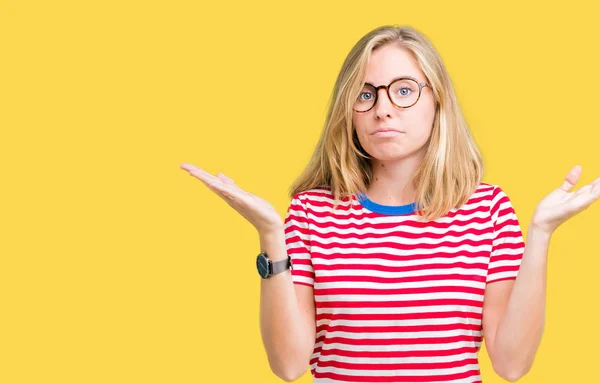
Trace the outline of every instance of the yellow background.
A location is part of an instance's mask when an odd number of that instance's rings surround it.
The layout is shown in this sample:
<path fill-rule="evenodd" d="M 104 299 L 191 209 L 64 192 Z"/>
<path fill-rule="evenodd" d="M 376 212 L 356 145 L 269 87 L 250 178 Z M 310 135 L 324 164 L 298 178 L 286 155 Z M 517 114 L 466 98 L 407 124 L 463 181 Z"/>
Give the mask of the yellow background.
<path fill-rule="evenodd" d="M 580 186 L 600 176 L 598 106 L 600 81 L 597 42 L 600 31 L 597 8 L 584 0 L 551 5 L 521 1 L 491 3 L 438 1 L 315 2 L 77 1 L 0 1 L 0 219 L 0 382 L 279 382 L 268 367 L 259 332 L 259 279 L 254 265 L 259 246 L 255 229 L 197 180 L 178 168 L 184 161 L 231 176 L 241 186 L 269 200 L 284 217 L 289 201 L 287 189 L 308 161 L 320 133 L 336 75 L 352 45 L 369 30 L 383 24 L 409 24 L 424 32 L 439 50 L 453 79 L 460 101 L 485 158 L 485 181 L 499 184 L 512 199 L 525 235 L 536 203 L 561 182 L 572 165 L 584 167 Z M 600 202 L 563 225 L 552 238 L 549 263 L 547 327 L 534 367 L 522 382 L 598 382 L 598 290 Z M 499 382 L 483 349 L 480 357 L 484 383 Z M 299 382 L 311 382 L 309 372 Z"/>

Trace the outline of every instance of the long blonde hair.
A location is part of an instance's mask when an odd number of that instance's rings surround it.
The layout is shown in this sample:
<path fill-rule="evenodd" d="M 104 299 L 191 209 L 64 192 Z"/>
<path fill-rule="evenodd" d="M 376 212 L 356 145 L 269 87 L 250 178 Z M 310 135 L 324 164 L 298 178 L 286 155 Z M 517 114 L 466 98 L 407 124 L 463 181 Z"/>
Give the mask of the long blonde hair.
<path fill-rule="evenodd" d="M 452 208 L 458 208 L 466 203 L 481 181 L 483 170 L 482 157 L 461 110 L 448 72 L 437 50 L 423 34 L 409 26 L 386 25 L 374 29 L 361 38 L 351 50 L 345 60 L 335 83 L 324 127 L 316 148 L 306 168 L 293 184 L 290 190 L 291 198 L 298 193 L 318 187 L 329 186 L 334 197 L 334 210 L 342 199 L 356 193 L 365 192 L 371 183 L 372 173 L 370 158 L 359 143 L 352 120 L 352 108 L 364 84 L 367 63 L 373 50 L 391 43 L 396 44 L 412 53 L 433 91 L 436 107 L 433 127 L 424 159 L 412 178 L 417 193 L 415 202 L 418 214 L 429 221 L 446 215 Z"/>

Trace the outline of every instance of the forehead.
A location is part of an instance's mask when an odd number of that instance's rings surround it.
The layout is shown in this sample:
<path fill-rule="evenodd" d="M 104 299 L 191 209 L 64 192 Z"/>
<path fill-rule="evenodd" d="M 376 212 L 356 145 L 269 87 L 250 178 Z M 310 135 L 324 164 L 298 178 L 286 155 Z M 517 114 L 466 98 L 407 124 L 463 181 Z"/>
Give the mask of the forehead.
<path fill-rule="evenodd" d="M 365 82 L 375 85 L 387 84 L 396 78 L 404 76 L 412 77 L 420 81 L 424 81 L 425 77 L 423 73 L 417 64 L 415 59 L 409 51 L 394 44 L 388 44 L 377 49 L 372 52 L 366 70 Z"/>

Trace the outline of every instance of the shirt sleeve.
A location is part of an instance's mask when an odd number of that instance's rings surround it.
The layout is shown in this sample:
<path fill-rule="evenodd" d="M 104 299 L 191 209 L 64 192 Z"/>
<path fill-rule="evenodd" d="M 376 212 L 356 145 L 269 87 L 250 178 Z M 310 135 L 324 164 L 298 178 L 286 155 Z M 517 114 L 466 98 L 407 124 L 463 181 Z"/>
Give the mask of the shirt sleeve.
<path fill-rule="evenodd" d="M 492 249 L 489 263 L 486 283 L 504 280 L 516 279 L 521 263 L 524 252 L 525 245 L 521 229 L 517 215 L 509 198 L 499 186 L 495 185 L 492 196 L 491 211 L 491 217 L 493 225 L 493 238 Z"/>
<path fill-rule="evenodd" d="M 309 226 L 305 201 L 302 201 L 300 196 L 296 195 L 292 199 L 286 214 L 284 225 L 285 239 L 287 251 L 292 260 L 292 279 L 294 284 L 301 284 L 314 287 L 314 271 L 310 251 L 310 243 Z"/>

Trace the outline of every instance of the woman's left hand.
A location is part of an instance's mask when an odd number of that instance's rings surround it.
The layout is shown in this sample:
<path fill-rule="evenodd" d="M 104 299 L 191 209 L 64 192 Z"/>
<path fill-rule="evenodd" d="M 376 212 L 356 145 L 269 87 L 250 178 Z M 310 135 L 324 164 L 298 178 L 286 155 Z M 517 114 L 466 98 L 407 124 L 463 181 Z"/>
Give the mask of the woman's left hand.
<path fill-rule="evenodd" d="M 592 203 L 600 198 L 600 178 L 598 178 L 591 183 L 584 186 L 574 192 L 569 191 L 576 185 L 581 175 L 582 169 L 578 164 L 570 170 L 561 187 L 554 190 L 539 203 L 536 208 L 531 223 L 532 226 L 548 234 L 552 234 L 561 224 L 580 212 L 588 208 Z"/>

